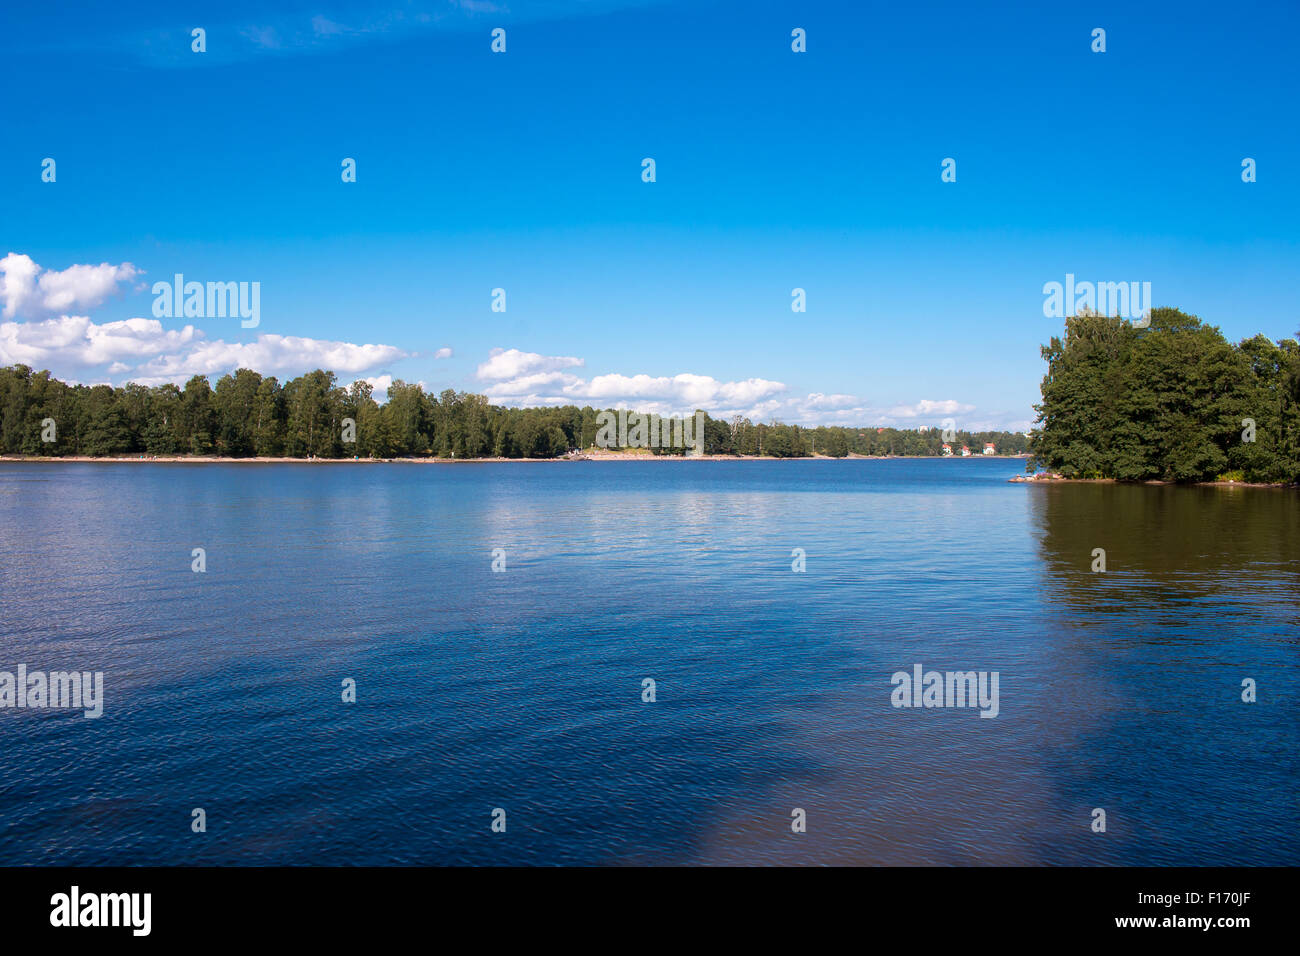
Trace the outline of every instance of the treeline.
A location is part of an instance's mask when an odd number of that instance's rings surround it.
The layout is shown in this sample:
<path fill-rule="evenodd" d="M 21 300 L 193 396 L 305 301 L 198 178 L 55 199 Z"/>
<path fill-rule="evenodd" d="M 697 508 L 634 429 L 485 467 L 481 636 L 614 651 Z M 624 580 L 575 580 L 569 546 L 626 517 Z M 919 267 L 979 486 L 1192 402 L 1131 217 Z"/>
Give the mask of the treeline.
<path fill-rule="evenodd" d="M 213 388 L 206 377 L 196 375 L 183 386 L 73 386 L 21 365 L 0 369 L 0 453 L 39 456 L 213 455 L 235 457 L 397 458 L 406 456 L 552 458 L 595 445 L 600 411 L 591 407 L 509 408 L 490 405 L 484 396 L 447 390 L 436 396 L 425 393 L 420 385 L 396 381 L 389 387 L 387 401 L 380 406 L 367 382 L 340 387 L 333 372 L 317 370 L 285 382 L 244 369 L 220 377 Z M 755 424 L 743 418 L 726 421 L 705 417 L 704 448 L 705 453 L 784 457 L 868 455 L 939 455 L 943 441 L 940 431 Z M 999 454 L 1025 454 L 1028 440 L 1020 433 L 962 431 L 951 442 L 956 454 L 964 443 L 979 455 L 985 442 L 995 442 Z M 684 454 L 686 449 L 650 449 L 654 454 Z"/>
<path fill-rule="evenodd" d="M 1149 328 L 1135 328 L 1129 321 L 1088 313 L 1067 319 L 1065 338 L 1055 337 L 1041 351 L 1048 364 L 1033 437 L 1031 467 L 1047 467 L 1070 477 L 1190 482 L 1225 479 L 1265 482 L 1300 482 L 1300 345 L 1292 338 L 1275 343 L 1261 334 L 1236 344 L 1229 343 L 1218 329 L 1173 308 L 1152 309 Z"/>
<path fill-rule="evenodd" d="M 940 456 L 946 442 L 954 455 L 959 455 L 963 446 L 968 447 L 973 455 L 980 455 L 986 442 L 994 443 L 997 454 L 1014 455 L 1028 453 L 1028 439 L 1023 433 L 996 431 L 971 432 L 957 429 L 946 441 L 941 430 L 934 428 L 906 430 L 887 427 L 856 427 L 824 426 L 813 428 L 781 424 L 755 424 L 746 418 L 724 421 L 706 417 L 704 449 L 707 454 L 733 454 L 750 456 L 805 457 L 813 454 L 845 458 L 848 454 L 882 456 Z"/>

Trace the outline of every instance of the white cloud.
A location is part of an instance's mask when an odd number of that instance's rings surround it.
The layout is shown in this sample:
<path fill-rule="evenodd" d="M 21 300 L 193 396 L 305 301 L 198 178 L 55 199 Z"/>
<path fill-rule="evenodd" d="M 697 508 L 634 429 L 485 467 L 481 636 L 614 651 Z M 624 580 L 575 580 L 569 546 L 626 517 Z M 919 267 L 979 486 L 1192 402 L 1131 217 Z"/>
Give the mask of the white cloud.
<path fill-rule="evenodd" d="M 20 315 L 35 316 L 95 308 L 117 290 L 120 283 L 127 282 L 143 273 L 130 263 L 90 265 L 78 264 L 61 271 L 44 269 L 26 255 L 11 252 L 0 260 L 0 299 L 3 303 L 0 313 L 8 320 Z"/>
<path fill-rule="evenodd" d="M 575 404 L 600 408 L 623 407 L 664 415 L 683 415 L 702 407 L 713 417 L 723 419 L 739 415 L 756 422 L 780 421 L 805 425 L 889 426 L 911 428 L 921 425 L 939 425 L 944 418 L 955 417 L 960 428 L 975 430 L 1009 428 L 1020 422 L 1020 416 L 996 415 L 986 424 L 966 420 L 977 406 L 951 399 L 873 405 L 852 394 L 812 392 L 802 396 L 790 395 L 786 383 L 759 378 L 723 382 L 706 375 L 685 372 L 670 376 L 610 373 L 584 378 L 568 370 L 586 365 L 580 358 L 495 349 L 478 369 L 478 377 L 486 383 L 483 392 L 493 403 L 518 407 Z"/>
<path fill-rule="evenodd" d="M 682 373 L 671 377 L 653 377 L 641 374 L 631 376 L 612 374 L 596 376 L 582 388 L 574 389 L 586 398 L 605 404 L 616 404 L 651 401 L 689 411 L 697 407 L 748 407 L 785 391 L 787 386 L 783 383 L 756 378 L 729 382 L 720 382 L 710 376 Z"/>
<path fill-rule="evenodd" d="M 35 299 L 36 277 L 41 268 L 28 256 L 10 253 L 0 261 L 0 300 L 4 300 L 0 313 L 6 318 L 13 318 L 20 309 L 25 309 L 29 299 Z"/>
<path fill-rule="evenodd" d="M 240 367 L 253 369 L 263 374 L 297 374 L 317 368 L 352 374 L 363 372 L 405 357 L 410 354 L 392 346 L 371 344 L 360 345 L 344 342 L 261 333 L 254 342 L 242 343 L 217 340 L 201 342 L 187 351 L 164 355 L 138 366 L 131 380 L 150 385 L 183 381 L 194 375 L 222 374 Z"/>
<path fill-rule="evenodd" d="M 434 354 L 434 359 L 447 359 L 453 357 L 453 351 L 451 347 L 440 347 Z"/>
<path fill-rule="evenodd" d="M 180 330 L 165 330 L 159 320 L 136 318 L 98 324 L 83 316 L 64 316 L 59 318 L 27 323 L 0 322 L 0 364 L 23 364 L 35 367 L 65 366 L 90 367 L 108 363 L 121 363 L 125 359 L 137 359 L 182 349 L 201 338 L 203 333 L 188 325 Z"/>
<path fill-rule="evenodd" d="M 151 385 L 184 381 L 196 374 L 219 375 L 244 366 L 264 374 L 293 375 L 320 367 L 343 374 L 365 373 L 411 354 L 390 345 L 353 343 L 263 333 L 250 343 L 207 339 L 203 331 L 192 325 L 167 330 L 157 318 L 133 318 L 96 324 L 89 316 L 65 314 L 31 321 L 0 321 L 0 365 L 19 364 L 48 369 L 68 381 L 68 370 L 104 368 L 104 373 Z M 35 316 L 76 306 L 100 305 L 122 283 L 144 274 L 131 264 L 74 265 L 62 271 L 44 270 L 27 255 L 11 253 L 0 261 L 0 302 L 5 320 L 18 315 Z"/>
<path fill-rule="evenodd" d="M 899 404 L 890 409 L 889 415 L 898 419 L 911 419 L 923 417 L 931 418 L 935 416 L 950 416 L 967 413 L 974 410 L 975 406 L 961 403 L 951 399 L 939 401 L 923 400 L 911 405 Z"/>
<path fill-rule="evenodd" d="M 379 376 L 362 378 L 357 380 L 367 382 L 372 388 L 371 396 L 377 403 L 382 404 L 387 401 L 387 392 L 393 381 L 393 376 L 387 374 Z M 349 388 L 354 382 L 345 387 Z"/>
<path fill-rule="evenodd" d="M 493 349 L 487 361 L 478 367 L 477 378 L 489 383 L 483 393 L 495 403 L 514 406 L 539 406 L 573 404 L 600 407 L 630 407 L 661 414 L 687 414 L 700 407 L 714 414 L 763 414 L 782 403 L 770 401 L 788 388 L 783 383 L 756 378 L 723 383 L 707 375 L 684 373 L 671 376 L 604 374 L 585 379 L 567 370 L 586 365 L 583 359 L 570 356 L 548 356 L 511 349 Z"/>
<path fill-rule="evenodd" d="M 489 354 L 489 359 L 478 367 L 477 377 L 483 380 L 500 380 L 513 379 L 530 374 L 584 366 L 584 359 L 572 357 L 548 356 L 513 349 L 505 350 L 495 347 Z"/>
<path fill-rule="evenodd" d="M 489 397 L 501 399 L 506 404 L 525 404 L 527 398 L 538 398 L 537 404 L 564 404 L 580 396 L 576 390 L 585 384 L 582 379 L 569 373 L 557 372 L 546 372 L 536 374 L 524 375 L 488 386 L 482 392 Z"/>
<path fill-rule="evenodd" d="M 810 393 L 802 403 L 807 407 L 822 410 L 830 410 L 848 408 L 857 405 L 860 401 L 856 396 L 841 394 L 826 395 L 822 393 Z"/>

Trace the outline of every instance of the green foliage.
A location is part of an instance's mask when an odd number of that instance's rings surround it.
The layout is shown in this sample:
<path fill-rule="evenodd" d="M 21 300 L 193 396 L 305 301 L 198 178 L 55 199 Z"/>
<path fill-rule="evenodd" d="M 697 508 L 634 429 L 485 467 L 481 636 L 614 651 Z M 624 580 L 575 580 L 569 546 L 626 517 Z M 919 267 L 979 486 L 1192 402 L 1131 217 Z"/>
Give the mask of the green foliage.
<path fill-rule="evenodd" d="M 193 376 L 182 390 L 174 385 L 71 386 L 24 366 L 0 368 L 0 453 L 32 455 L 215 455 L 237 457 L 393 458 L 406 456 L 552 458 L 595 445 L 598 411 L 592 407 L 506 408 L 490 405 L 484 396 L 447 390 L 434 397 L 419 385 L 394 380 L 384 405 L 376 403 L 369 385 L 360 381 L 344 389 L 331 371 L 315 370 L 285 383 L 244 368 L 219 378 L 214 389 L 204 376 Z M 704 416 L 704 452 L 782 457 L 869 455 L 940 455 L 941 432 L 886 428 L 804 427 L 779 423 L 755 424 L 746 419 L 723 421 Z M 955 448 L 967 443 L 977 455 L 985 441 L 995 442 L 1001 454 L 1025 454 L 1026 438 L 1018 433 L 958 432 Z M 48 417 L 57 421 L 58 442 L 41 442 L 41 422 Z M 345 419 L 352 421 L 355 443 L 343 441 Z M 685 454 L 684 448 L 656 448 L 654 454 Z"/>
<path fill-rule="evenodd" d="M 1149 328 L 1137 328 L 1123 319 L 1087 313 L 1067 319 L 1065 339 L 1054 337 L 1041 351 L 1048 364 L 1032 442 L 1031 467 L 1047 467 L 1069 477 L 1104 477 L 1125 480 L 1208 481 L 1231 469 L 1249 481 L 1294 482 L 1300 479 L 1300 348 L 1293 339 L 1275 344 L 1262 335 L 1232 346 L 1217 329 L 1173 308 L 1153 309 Z M 1246 419 L 1255 421 L 1254 441 L 1245 440 Z"/>

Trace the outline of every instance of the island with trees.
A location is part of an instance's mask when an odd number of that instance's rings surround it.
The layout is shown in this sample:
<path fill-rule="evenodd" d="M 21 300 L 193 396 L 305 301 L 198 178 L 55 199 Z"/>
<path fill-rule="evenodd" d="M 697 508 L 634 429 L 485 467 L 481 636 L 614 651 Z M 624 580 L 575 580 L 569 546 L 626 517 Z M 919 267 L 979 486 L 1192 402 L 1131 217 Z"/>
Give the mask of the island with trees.
<path fill-rule="evenodd" d="M 1066 320 L 1065 338 L 1055 337 L 1041 351 L 1048 364 L 1036 426 L 1032 432 L 1030 468 L 1043 467 L 1068 478 L 1180 482 L 1239 481 L 1276 484 L 1300 483 L 1300 346 L 1295 338 L 1274 342 L 1261 334 L 1233 345 L 1216 328 L 1174 308 L 1157 308 L 1143 328 L 1125 320 L 1086 312 Z"/>

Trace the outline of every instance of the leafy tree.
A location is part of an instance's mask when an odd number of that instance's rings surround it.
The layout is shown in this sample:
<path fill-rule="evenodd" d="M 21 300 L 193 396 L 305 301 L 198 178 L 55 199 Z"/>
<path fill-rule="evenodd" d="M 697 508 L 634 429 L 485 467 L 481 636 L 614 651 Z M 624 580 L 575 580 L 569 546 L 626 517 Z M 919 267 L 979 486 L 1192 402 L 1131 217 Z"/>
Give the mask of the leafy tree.
<path fill-rule="evenodd" d="M 182 447 L 188 446 L 190 452 L 197 455 L 212 454 L 215 445 L 216 417 L 212 404 L 212 391 L 206 377 L 195 375 L 187 382 L 182 397 L 180 412 Z"/>
<path fill-rule="evenodd" d="M 1233 347 L 1217 329 L 1177 309 L 1152 309 L 1150 327 L 1139 329 L 1121 319 L 1088 313 L 1067 319 L 1065 340 L 1055 337 L 1042 350 L 1047 363 L 1030 465 L 1056 469 L 1067 476 L 1186 482 L 1212 480 L 1232 467 L 1250 480 L 1298 481 L 1294 391 L 1294 341 L 1273 344 L 1261 335 Z M 1247 418 L 1255 422 L 1254 442 L 1245 439 Z"/>

